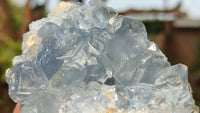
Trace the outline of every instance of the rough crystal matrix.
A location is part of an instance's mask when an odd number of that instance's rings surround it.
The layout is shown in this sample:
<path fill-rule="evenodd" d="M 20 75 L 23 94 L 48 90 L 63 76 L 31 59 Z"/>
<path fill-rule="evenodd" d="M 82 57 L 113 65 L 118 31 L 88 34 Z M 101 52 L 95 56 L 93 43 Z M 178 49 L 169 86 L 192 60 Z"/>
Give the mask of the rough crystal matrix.
<path fill-rule="evenodd" d="M 87 6 L 80 3 L 70 2 L 61 2 L 47 17 L 29 24 L 30 31 L 24 34 L 23 41 L 22 54 L 13 58 L 13 68 L 7 70 L 6 79 L 9 86 L 9 96 L 16 102 L 22 103 L 21 112 L 24 113 L 191 113 L 195 112 L 195 108 L 194 101 L 191 95 L 187 75 L 187 66 L 180 64 L 171 66 L 164 54 L 160 51 L 155 43 L 148 41 L 144 25 L 139 21 L 118 15 L 110 8 L 105 7 L 100 3 L 92 1 L 91 5 Z"/>

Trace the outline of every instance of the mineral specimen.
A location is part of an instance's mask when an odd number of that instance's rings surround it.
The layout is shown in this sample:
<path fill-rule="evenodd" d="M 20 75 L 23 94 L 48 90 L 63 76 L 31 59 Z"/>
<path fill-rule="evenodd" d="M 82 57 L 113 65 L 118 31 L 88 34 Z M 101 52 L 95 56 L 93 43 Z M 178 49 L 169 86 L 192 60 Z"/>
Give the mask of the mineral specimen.
<path fill-rule="evenodd" d="M 191 113 L 195 112 L 195 106 L 194 101 L 191 95 L 187 77 L 187 66 L 180 64 L 171 66 L 164 54 L 160 51 L 155 43 L 148 41 L 146 31 L 144 25 L 139 21 L 118 15 L 113 9 L 105 7 L 99 2 L 93 0 L 89 6 L 73 2 L 62 2 L 56 7 L 52 11 L 47 17 L 29 24 L 30 31 L 24 34 L 23 41 L 22 54 L 13 58 L 13 68 L 7 70 L 6 79 L 9 86 L 9 95 L 14 101 L 22 104 L 21 113 Z"/>

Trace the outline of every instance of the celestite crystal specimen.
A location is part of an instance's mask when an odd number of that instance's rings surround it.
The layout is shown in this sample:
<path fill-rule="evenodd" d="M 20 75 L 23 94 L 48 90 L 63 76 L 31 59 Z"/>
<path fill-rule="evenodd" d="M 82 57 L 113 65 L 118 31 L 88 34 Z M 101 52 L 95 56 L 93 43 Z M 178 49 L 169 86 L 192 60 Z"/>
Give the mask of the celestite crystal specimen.
<path fill-rule="evenodd" d="M 29 24 L 30 31 L 24 34 L 23 41 L 22 54 L 13 58 L 13 68 L 7 70 L 6 79 L 9 86 L 9 95 L 14 101 L 22 104 L 21 113 L 195 113 L 195 107 L 194 101 L 191 95 L 187 75 L 187 66 L 180 64 L 171 66 L 164 54 L 160 51 L 155 43 L 148 41 L 145 27 L 140 21 L 131 19 L 124 16 L 117 15 L 111 8 L 104 7 L 100 2 L 93 0 L 88 7 L 80 3 L 70 2 L 61 2 L 47 17 Z"/>

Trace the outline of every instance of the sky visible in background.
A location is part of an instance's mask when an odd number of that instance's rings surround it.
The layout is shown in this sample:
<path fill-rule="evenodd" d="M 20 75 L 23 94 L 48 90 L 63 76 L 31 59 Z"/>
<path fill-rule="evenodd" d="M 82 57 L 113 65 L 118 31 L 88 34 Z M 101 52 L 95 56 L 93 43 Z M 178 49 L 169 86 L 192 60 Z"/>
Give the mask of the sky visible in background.
<path fill-rule="evenodd" d="M 164 8 L 167 9 L 171 9 L 175 8 L 178 4 L 180 1 L 182 6 L 181 9 L 181 11 L 186 12 L 190 18 L 195 19 L 200 19 L 200 0 L 107 0 L 107 5 L 117 10 L 118 11 L 124 11 L 130 9 L 138 9 L 143 10 L 156 9 L 163 10 Z M 54 6 L 58 5 L 59 1 L 60 0 L 49 0 L 47 3 L 46 8 L 48 11 L 49 12 Z M 22 6 L 26 3 L 27 0 L 10 0 L 16 3 L 17 5 Z M 39 4 L 45 3 L 43 2 L 46 0 L 33 0 L 35 1 Z M 86 2 L 90 0 L 85 0 Z"/>
<path fill-rule="evenodd" d="M 162 10 L 165 9 L 172 9 L 176 7 L 180 2 L 181 4 L 181 11 L 182 11 L 188 14 L 189 17 L 193 19 L 200 19 L 200 0 L 108 0 L 107 5 L 117 10 L 118 11 L 124 11 L 132 8 L 137 9 L 143 10 L 156 9 Z"/>
<path fill-rule="evenodd" d="M 163 10 L 165 6 L 166 9 L 172 9 L 177 6 L 177 5 L 180 0 L 108 0 L 107 5 L 114 8 L 115 9 L 117 9 L 119 11 L 125 11 L 129 9 L 143 9 L 141 10 L 156 9 Z M 166 1 L 166 4 L 164 4 L 164 1 Z"/>

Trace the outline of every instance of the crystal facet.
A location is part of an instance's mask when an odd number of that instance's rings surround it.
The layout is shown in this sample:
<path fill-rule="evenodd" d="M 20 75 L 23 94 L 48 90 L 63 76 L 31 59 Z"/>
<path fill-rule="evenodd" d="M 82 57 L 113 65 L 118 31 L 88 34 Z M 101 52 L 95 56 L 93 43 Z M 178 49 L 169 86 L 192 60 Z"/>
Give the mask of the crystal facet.
<path fill-rule="evenodd" d="M 164 54 L 159 49 L 155 43 L 148 41 L 145 27 L 140 21 L 131 19 L 127 17 L 118 15 L 114 10 L 103 6 L 103 3 L 94 0 L 90 2 L 90 7 L 80 3 L 70 2 L 62 2 L 56 7 L 52 11 L 47 17 L 31 23 L 29 27 L 30 31 L 24 34 L 23 41 L 22 54 L 13 58 L 13 68 L 7 70 L 6 79 L 9 86 L 9 95 L 14 101 L 22 104 L 21 113 L 191 113 L 195 112 L 195 108 L 194 101 L 192 97 L 187 77 L 188 70 L 186 65 L 180 64 L 171 66 Z"/>

